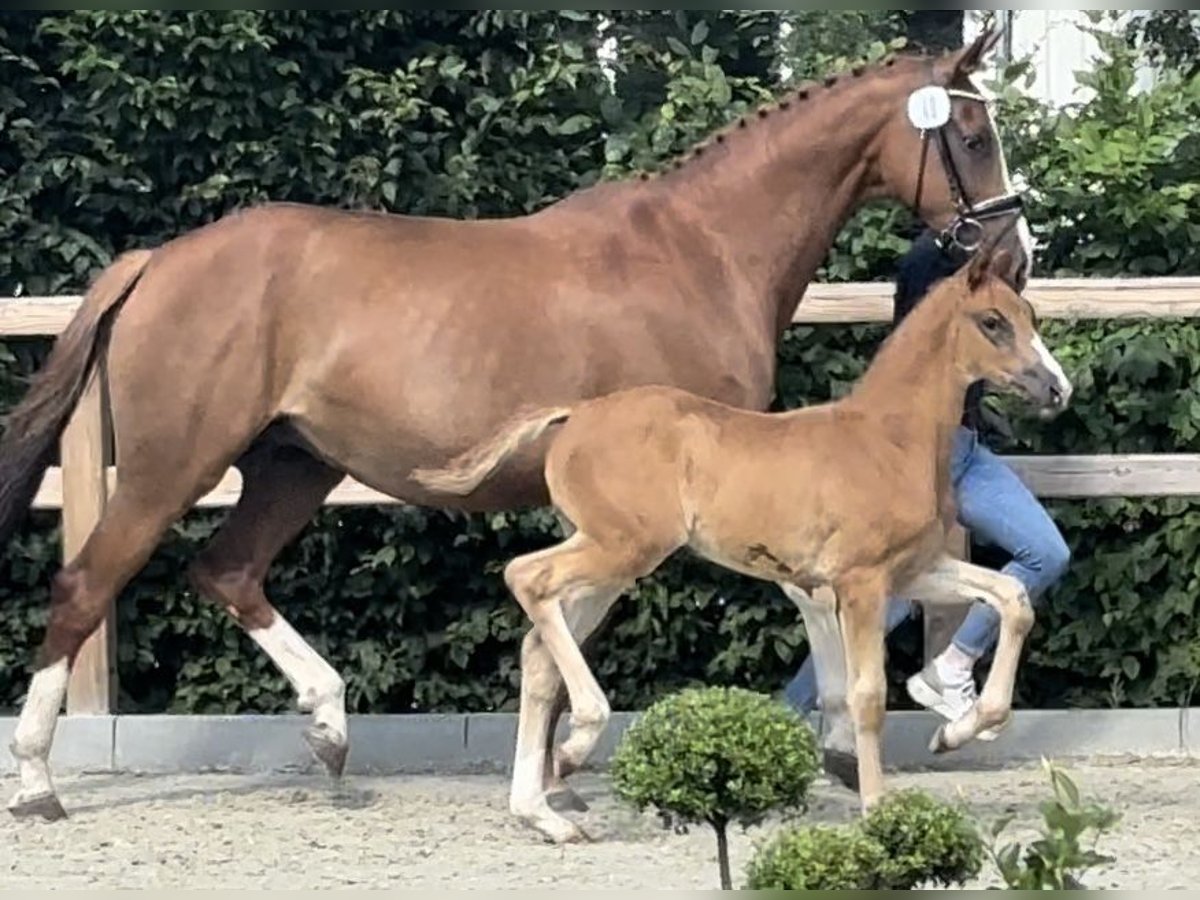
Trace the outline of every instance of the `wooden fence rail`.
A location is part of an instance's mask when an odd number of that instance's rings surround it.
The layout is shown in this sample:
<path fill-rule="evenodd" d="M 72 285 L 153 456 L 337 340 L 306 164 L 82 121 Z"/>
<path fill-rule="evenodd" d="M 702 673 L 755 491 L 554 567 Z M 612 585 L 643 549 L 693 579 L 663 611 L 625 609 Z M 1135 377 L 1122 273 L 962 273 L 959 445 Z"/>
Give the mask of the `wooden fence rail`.
<path fill-rule="evenodd" d="M 1036 494 L 1049 498 L 1081 498 L 1200 495 L 1200 454 L 1150 454 L 1142 455 L 1028 456 L 1005 457 Z M 104 460 L 108 426 L 103 377 L 92 381 L 63 436 L 61 450 L 62 467 L 48 470 L 34 503 L 36 509 L 62 509 L 64 559 L 75 554 L 101 514 L 115 478 L 115 470 Z M 1120 319 L 1200 317 L 1200 277 L 1123 279 L 1034 279 L 1026 292 L 1042 319 Z M 892 319 L 891 283 L 813 284 L 797 310 L 794 322 L 809 325 L 883 322 Z M 67 714 L 99 714 L 112 712 L 115 704 L 114 629 L 112 619 L 86 643 L 73 670 L 68 695 Z M 0 338 L 54 336 L 61 332 L 79 304 L 78 296 L 0 300 Z M 348 478 L 328 498 L 329 505 L 384 505 L 398 502 Z M 216 488 L 199 501 L 198 507 L 226 507 L 235 504 L 241 487 L 238 471 L 230 470 Z M 927 616 L 927 635 L 944 633 L 958 618 L 951 612 L 948 617 Z"/>

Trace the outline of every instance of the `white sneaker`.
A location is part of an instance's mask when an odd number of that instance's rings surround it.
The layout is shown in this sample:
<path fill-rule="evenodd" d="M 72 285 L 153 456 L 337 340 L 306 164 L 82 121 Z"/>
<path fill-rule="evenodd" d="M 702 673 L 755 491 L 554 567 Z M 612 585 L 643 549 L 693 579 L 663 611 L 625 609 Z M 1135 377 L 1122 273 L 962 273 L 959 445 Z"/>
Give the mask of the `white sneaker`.
<path fill-rule="evenodd" d="M 919 673 L 910 677 L 906 682 L 907 692 L 915 702 L 953 722 L 967 714 L 978 699 L 974 678 L 968 677 L 963 683 L 951 685 L 944 682 L 937 671 L 936 665 L 932 662 Z M 995 740 L 1012 720 L 1011 711 L 1009 717 L 999 725 L 982 731 L 976 736 L 980 741 L 990 742 Z"/>

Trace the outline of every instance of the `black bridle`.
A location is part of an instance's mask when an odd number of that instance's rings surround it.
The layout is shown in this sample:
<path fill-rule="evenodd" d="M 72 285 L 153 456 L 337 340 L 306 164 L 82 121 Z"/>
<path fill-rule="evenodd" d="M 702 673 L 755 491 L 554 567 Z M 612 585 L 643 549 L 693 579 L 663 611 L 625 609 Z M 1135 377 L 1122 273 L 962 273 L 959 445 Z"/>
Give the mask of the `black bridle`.
<path fill-rule="evenodd" d="M 931 134 L 936 137 L 940 156 L 945 170 L 956 209 L 956 216 L 937 234 L 937 241 L 944 250 L 954 247 L 968 255 L 973 254 L 983 242 L 985 220 L 1011 215 L 1016 219 L 1023 211 L 1023 197 L 1014 191 L 978 202 L 972 202 L 951 150 L 947 129 L 955 124 L 952 116 L 945 124 L 932 130 L 921 129 L 922 147 L 914 209 L 919 214 Z M 952 88 L 946 92 L 951 96 L 976 101 L 988 106 L 988 100 L 980 94 Z"/>

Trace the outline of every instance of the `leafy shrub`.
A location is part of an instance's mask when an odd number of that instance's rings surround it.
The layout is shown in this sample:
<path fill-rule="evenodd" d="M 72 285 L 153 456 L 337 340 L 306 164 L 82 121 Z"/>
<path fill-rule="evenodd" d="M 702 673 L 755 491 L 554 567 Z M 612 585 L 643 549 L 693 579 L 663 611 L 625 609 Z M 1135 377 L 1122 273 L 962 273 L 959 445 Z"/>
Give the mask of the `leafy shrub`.
<path fill-rule="evenodd" d="M 615 794 L 639 811 L 653 806 L 668 826 L 679 828 L 696 823 L 708 823 L 716 830 L 722 887 L 730 888 L 727 826 L 733 822 L 745 827 L 759 822 L 771 811 L 804 811 L 809 790 L 819 770 L 815 735 L 805 720 L 789 708 L 767 696 L 737 688 L 691 688 L 654 703 L 624 734 L 610 765 Z"/>
<path fill-rule="evenodd" d="M 963 810 L 938 800 L 923 791 L 907 790 L 888 793 L 861 822 L 862 832 L 880 844 L 886 854 L 885 879 L 888 888 L 907 890 L 929 883 L 943 886 L 960 885 L 979 874 L 984 856 L 984 847 L 981 837 Z"/>
<path fill-rule="evenodd" d="M 1051 763 L 1044 761 L 1043 766 L 1051 781 L 1053 798 L 1042 802 L 1039 807 L 1044 821 L 1041 838 L 1024 847 L 1018 841 L 997 846 L 998 837 L 1015 817 L 1010 815 L 997 821 L 992 828 L 993 845 L 988 851 L 1009 890 L 1047 890 L 1086 889 L 1079 877 L 1087 870 L 1113 861 L 1113 857 L 1101 854 L 1095 848 L 1101 836 L 1115 827 L 1120 817 L 1118 813 L 1098 803 L 1083 803 L 1076 785 L 1064 771 Z M 1083 838 L 1092 831 L 1092 845 L 1085 848 Z"/>
<path fill-rule="evenodd" d="M 873 838 L 854 825 L 832 826 L 814 825 L 782 829 L 757 849 L 748 866 L 746 890 L 878 890 L 887 888 L 885 877 L 887 858 L 883 847 Z"/>

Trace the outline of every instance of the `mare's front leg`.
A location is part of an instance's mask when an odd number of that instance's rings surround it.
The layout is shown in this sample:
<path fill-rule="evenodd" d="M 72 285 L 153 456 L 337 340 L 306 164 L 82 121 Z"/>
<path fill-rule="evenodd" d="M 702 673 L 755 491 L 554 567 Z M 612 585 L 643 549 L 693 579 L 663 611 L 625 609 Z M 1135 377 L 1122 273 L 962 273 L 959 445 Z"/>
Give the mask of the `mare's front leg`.
<path fill-rule="evenodd" d="M 847 678 L 845 652 L 837 615 L 837 599 L 832 589 L 826 586 L 819 587 L 811 594 L 793 584 L 781 583 L 780 587 L 798 608 L 804 621 L 816 674 L 820 698 L 823 757 L 823 766 L 826 772 L 852 790 L 859 790 L 858 766 L 855 751 L 855 733 L 847 701 Z"/>
<path fill-rule="evenodd" d="M 1003 724 L 1010 714 L 1017 670 L 1024 640 L 1034 624 L 1034 615 L 1028 594 L 1023 584 L 1012 576 L 944 556 L 931 569 L 915 578 L 903 589 L 908 593 L 934 603 L 960 604 L 981 598 L 996 609 L 1001 618 L 999 638 L 992 666 L 978 700 L 967 714 L 953 722 L 940 726 L 931 740 L 930 749 L 936 753 L 957 749 L 983 731 Z"/>

